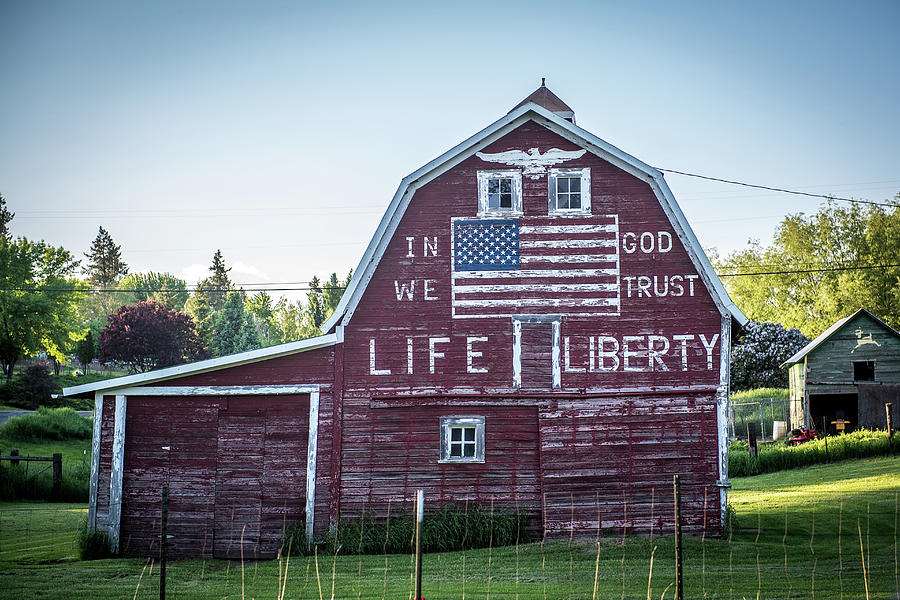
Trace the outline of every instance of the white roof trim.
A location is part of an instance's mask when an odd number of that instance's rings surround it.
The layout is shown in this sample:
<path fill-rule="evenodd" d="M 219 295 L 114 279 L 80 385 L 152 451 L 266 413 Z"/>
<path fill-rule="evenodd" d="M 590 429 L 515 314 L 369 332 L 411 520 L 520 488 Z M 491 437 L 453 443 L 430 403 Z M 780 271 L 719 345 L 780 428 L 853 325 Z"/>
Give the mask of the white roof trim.
<path fill-rule="evenodd" d="M 99 391 L 108 392 L 141 384 L 145 385 L 173 378 L 202 373 L 307 351 L 334 345 L 342 341 L 337 333 L 335 333 L 220 357 L 156 370 L 144 373 L 120 377 L 62 389 L 64 397 Z"/>
<path fill-rule="evenodd" d="M 895 330 L 880 319 L 865 309 L 860 309 L 852 314 L 837 321 L 829 327 L 812 341 L 780 365 L 781 368 L 797 363 L 807 355 L 831 337 L 835 333 L 850 321 L 863 314 L 868 316 L 880 324 L 895 336 L 900 337 L 900 332 Z"/>
<path fill-rule="evenodd" d="M 749 320 L 732 301 L 669 189 L 661 172 L 550 111 L 533 102 L 523 105 L 420 168 L 402 180 L 335 311 L 322 326 L 323 332 L 331 331 L 339 322 L 345 325 L 350 320 L 366 288 L 416 189 L 437 177 L 528 120 L 533 120 L 581 146 L 585 146 L 598 156 L 650 184 L 677 233 L 683 239 L 688 254 L 719 309 L 743 325 Z"/>

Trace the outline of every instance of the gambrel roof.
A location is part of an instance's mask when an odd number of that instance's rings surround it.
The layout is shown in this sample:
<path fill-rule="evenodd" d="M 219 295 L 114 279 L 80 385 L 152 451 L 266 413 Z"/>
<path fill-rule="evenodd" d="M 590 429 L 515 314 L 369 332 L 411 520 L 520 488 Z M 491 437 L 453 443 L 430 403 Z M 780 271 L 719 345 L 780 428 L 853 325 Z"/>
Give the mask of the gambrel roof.
<path fill-rule="evenodd" d="M 661 172 L 579 127 L 557 112 L 552 111 L 538 103 L 533 93 L 525 101 L 503 117 L 409 175 L 402 180 L 335 311 L 322 327 L 323 332 L 329 332 L 347 323 L 352 317 L 380 261 L 416 190 L 528 121 L 534 121 L 650 185 L 715 303 L 723 315 L 730 315 L 739 326 L 743 326 L 748 320 L 730 298 L 677 203 Z M 552 93 L 543 86 L 536 91 Z M 553 95 L 566 109 L 565 103 Z"/>

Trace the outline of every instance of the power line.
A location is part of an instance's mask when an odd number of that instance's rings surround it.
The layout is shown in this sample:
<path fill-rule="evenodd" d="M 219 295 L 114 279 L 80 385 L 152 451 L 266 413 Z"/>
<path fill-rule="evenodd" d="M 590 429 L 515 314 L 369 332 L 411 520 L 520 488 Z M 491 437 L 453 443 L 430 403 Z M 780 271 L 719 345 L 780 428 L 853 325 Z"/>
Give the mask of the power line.
<path fill-rule="evenodd" d="M 719 278 L 733 277 L 790 274 L 798 274 L 822 272 L 861 270 L 871 269 L 890 268 L 900 267 L 900 264 L 887 264 L 883 265 L 844 266 L 840 267 L 827 267 L 812 269 L 796 269 L 784 271 L 751 272 L 747 273 L 719 274 Z"/>
<path fill-rule="evenodd" d="M 273 291 L 309 291 L 316 289 L 320 291 L 335 290 L 344 290 L 346 286 L 321 286 L 317 288 L 306 286 L 298 286 L 296 287 L 277 287 L 255 288 L 244 290 L 240 288 L 186 288 L 182 289 L 160 288 L 126 289 L 80 288 L 76 289 L 68 288 L 13 287 L 0 287 L 0 291 L 47 292 L 83 293 L 116 293 L 137 294 L 193 292 L 225 293 L 243 291 L 248 292 Z"/>
<path fill-rule="evenodd" d="M 732 180 L 669 169 L 661 168 L 657 167 L 657 170 L 686 176 L 736 185 L 753 188 L 804 196 L 832 200 L 871 205 L 889 207 L 897 207 L 898 203 L 885 203 L 868 200 L 855 199 L 829 195 L 804 192 L 782 188 L 753 184 Z"/>

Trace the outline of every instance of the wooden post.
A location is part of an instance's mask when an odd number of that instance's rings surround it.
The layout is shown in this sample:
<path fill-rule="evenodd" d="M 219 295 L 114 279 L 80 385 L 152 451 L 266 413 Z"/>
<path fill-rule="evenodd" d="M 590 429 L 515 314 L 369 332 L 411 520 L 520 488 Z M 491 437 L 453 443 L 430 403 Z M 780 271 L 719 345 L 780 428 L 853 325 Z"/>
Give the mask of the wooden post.
<path fill-rule="evenodd" d="M 760 424 L 760 430 L 759 435 L 764 441 L 766 438 L 766 431 L 764 423 L 765 403 L 761 401 L 759 404 Z"/>
<path fill-rule="evenodd" d="M 10 456 L 19 456 L 19 450 L 17 449 L 12 449 L 10 453 Z M 19 462 L 18 460 L 12 460 L 10 465 L 17 466 L 18 466 Z"/>
<path fill-rule="evenodd" d="M 825 416 L 823 416 L 823 434 L 825 449 L 826 458 L 826 462 L 830 462 L 828 453 L 827 434 L 827 420 Z"/>
<path fill-rule="evenodd" d="M 892 410 L 892 403 L 888 402 L 890 403 L 885 403 L 886 419 L 886 426 L 890 440 L 892 441 L 894 429 L 893 431 Z"/>
<path fill-rule="evenodd" d="M 674 509 L 675 531 L 675 600 L 683 600 L 684 594 L 683 590 L 682 567 L 682 538 L 680 490 L 680 477 L 676 474 L 674 477 Z"/>
<path fill-rule="evenodd" d="M 756 423 L 751 421 L 747 422 L 747 432 L 749 449 L 749 453 L 751 457 L 757 456 L 757 444 Z"/>
<path fill-rule="evenodd" d="M 53 477 L 53 493 L 55 497 L 59 496 L 61 490 L 62 478 L 62 453 L 55 453 L 52 455 Z"/>
<path fill-rule="evenodd" d="M 423 490 L 418 490 L 416 504 L 416 528 L 415 539 L 416 546 L 415 551 L 416 555 L 415 560 L 415 600 L 421 600 L 422 596 L 422 529 L 424 513 L 424 497 Z"/>
<path fill-rule="evenodd" d="M 168 497 L 168 486 L 163 486 L 162 491 L 161 516 L 160 551 L 160 577 L 159 596 L 160 600 L 165 600 L 166 594 L 166 574 L 167 552 L 167 545 Z"/>

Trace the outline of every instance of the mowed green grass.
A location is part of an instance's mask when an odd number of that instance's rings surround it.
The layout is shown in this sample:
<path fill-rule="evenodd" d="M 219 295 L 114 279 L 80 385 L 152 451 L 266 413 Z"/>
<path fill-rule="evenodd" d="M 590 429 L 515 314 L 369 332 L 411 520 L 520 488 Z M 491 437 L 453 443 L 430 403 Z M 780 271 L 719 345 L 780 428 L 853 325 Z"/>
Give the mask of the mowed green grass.
<path fill-rule="evenodd" d="M 735 480 L 730 499 L 735 511 L 732 539 L 686 538 L 684 576 L 686 598 L 865 598 L 867 582 L 869 598 L 897 598 L 899 590 L 897 564 L 897 503 L 900 490 L 900 456 L 846 462 Z M 628 537 L 623 547 L 620 537 L 612 535 L 597 542 L 590 538 L 463 552 L 425 555 L 424 562 L 424 596 L 430 600 L 457 598 L 593 598 L 596 581 L 598 598 L 647 598 L 651 598 L 673 597 L 674 549 L 672 537 Z M 294 557 L 280 561 L 249 562 L 213 560 L 180 561 L 168 564 L 168 598 L 278 598 L 282 590 L 285 598 L 411 598 L 411 556 L 387 556 Z M 85 507 L 81 505 L 24 505 L 52 509 L 58 524 L 46 526 L 56 532 L 32 551 L 15 545 L 22 536 L 22 504 L 0 505 L 0 598 L 158 598 L 158 564 L 144 559 L 120 559 L 79 562 L 64 540 L 73 536 Z M 41 534 L 34 513 L 28 526 L 31 537 Z"/>

